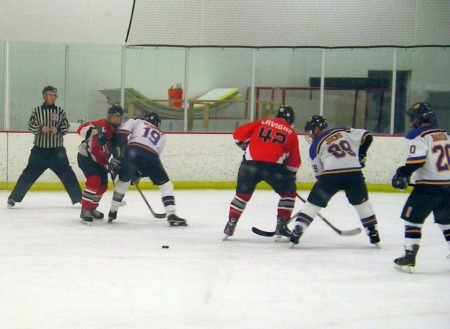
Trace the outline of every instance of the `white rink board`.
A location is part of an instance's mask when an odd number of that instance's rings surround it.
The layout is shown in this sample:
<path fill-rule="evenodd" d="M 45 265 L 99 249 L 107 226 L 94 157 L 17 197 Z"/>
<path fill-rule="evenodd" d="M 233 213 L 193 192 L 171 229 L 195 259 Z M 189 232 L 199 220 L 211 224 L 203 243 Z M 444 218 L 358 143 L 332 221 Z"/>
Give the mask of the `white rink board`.
<path fill-rule="evenodd" d="M 195 134 L 169 133 L 167 137 L 166 147 L 161 158 L 166 169 L 172 181 L 191 182 L 234 182 L 237 176 L 237 172 L 243 153 L 241 149 L 236 146 L 231 134 Z M 368 184 L 389 184 L 398 166 L 403 165 L 406 158 L 406 149 L 403 137 L 386 137 L 374 137 L 374 141 L 368 153 L 368 159 L 364 174 Z M 29 154 L 32 144 L 33 136 L 29 133 L 5 133 L 0 133 L 0 138 L 8 142 L 0 144 L 3 150 L 0 154 L 2 164 L 8 164 L 0 166 L 0 182 L 16 182 L 18 178 L 28 161 Z M 308 151 L 309 147 L 303 135 L 299 135 L 302 160 L 302 165 L 297 176 L 297 182 L 314 182 L 314 178 L 309 159 Z M 80 137 L 75 133 L 69 133 L 64 140 L 70 162 L 80 182 L 84 182 L 84 177 L 77 164 L 76 158 Z M 58 177 L 48 170 L 40 177 L 39 182 L 59 182 Z"/>

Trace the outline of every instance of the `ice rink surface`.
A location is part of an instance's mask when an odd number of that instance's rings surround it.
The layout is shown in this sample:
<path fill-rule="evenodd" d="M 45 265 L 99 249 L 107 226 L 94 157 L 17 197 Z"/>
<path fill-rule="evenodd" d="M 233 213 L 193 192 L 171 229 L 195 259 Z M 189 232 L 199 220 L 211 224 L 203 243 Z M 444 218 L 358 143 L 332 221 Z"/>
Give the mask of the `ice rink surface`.
<path fill-rule="evenodd" d="M 8 210 L 5 203 L 10 192 L 1 191 L 0 250 L 0 328 L 59 328 L 156 328 L 278 328 L 389 329 L 450 328 L 450 260 L 446 258 L 450 252 L 440 230 L 429 217 L 424 227 L 422 241 L 414 274 L 400 273 L 393 268 L 393 259 L 403 254 L 403 223 L 399 215 L 408 194 L 371 193 L 370 197 L 378 217 L 382 249 L 373 248 L 364 233 L 350 237 L 339 236 L 319 218 L 314 221 L 294 249 L 289 249 L 289 244 L 258 236 L 251 232 L 252 226 L 271 231 L 275 229 L 277 196 L 273 191 L 256 191 L 232 237 L 223 242 L 223 229 L 227 221 L 229 204 L 234 195 L 233 190 L 175 190 L 178 214 L 188 220 L 189 227 L 169 227 L 166 220 L 154 219 L 137 191 L 131 189 L 125 197 L 127 205 L 120 208 L 117 221 L 112 224 L 97 220 L 89 227 L 82 225 L 79 220 L 80 206 L 72 206 L 66 192 L 29 192 L 23 202 Z M 321 214 L 342 230 L 361 226 L 355 211 L 347 202 L 343 194 L 338 194 Z M 163 212 L 158 190 L 143 191 L 154 209 Z M 107 214 L 112 194 L 109 190 L 98 208 Z M 302 202 L 297 200 L 295 210 L 300 209 Z M 299 191 L 305 198 L 308 192 Z"/>

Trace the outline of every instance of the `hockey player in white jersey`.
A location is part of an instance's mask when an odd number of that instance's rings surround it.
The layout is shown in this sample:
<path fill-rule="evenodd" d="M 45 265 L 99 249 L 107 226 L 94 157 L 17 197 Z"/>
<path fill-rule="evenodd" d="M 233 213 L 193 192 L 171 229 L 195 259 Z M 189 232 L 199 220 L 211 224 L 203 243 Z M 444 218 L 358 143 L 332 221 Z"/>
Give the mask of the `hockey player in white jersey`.
<path fill-rule="evenodd" d="M 355 209 L 368 236 L 371 244 L 379 247 L 380 238 L 377 225 L 377 220 L 372 205 L 369 200 L 368 192 L 362 170 L 365 164 L 367 151 L 374 139 L 365 129 L 343 128 L 327 129 L 328 125 L 326 119 L 319 115 L 314 115 L 306 121 L 305 130 L 311 143 L 309 153 L 317 180 L 308 197 L 307 201 L 298 215 L 295 222 L 295 227 L 290 237 L 290 248 L 299 243 L 299 239 L 318 214 L 321 209 L 327 207 L 329 200 L 339 191 L 345 191 L 348 200 Z M 281 231 L 288 230 L 287 226 L 277 228 Z"/>
<path fill-rule="evenodd" d="M 398 189 L 405 190 L 410 183 L 410 177 L 414 172 L 415 186 L 405 204 L 401 213 L 401 217 L 404 221 L 404 242 L 405 254 L 394 260 L 394 268 L 411 273 L 416 263 L 416 258 L 422 236 L 422 227 L 427 217 L 432 213 L 435 221 L 439 226 L 447 243 L 450 248 L 450 138 L 449 133 L 439 128 L 434 124 L 435 120 L 433 110 L 430 104 L 421 102 L 413 105 L 407 110 L 406 114 L 413 129 L 407 134 L 406 138 L 408 149 L 408 155 L 405 165 L 398 168 L 392 180 L 392 186 Z"/>
<path fill-rule="evenodd" d="M 177 216 L 176 211 L 173 185 L 168 176 L 160 159 L 160 155 L 163 151 L 166 141 L 166 135 L 159 129 L 161 122 L 159 115 L 155 112 L 147 113 L 143 118 L 129 119 L 118 128 L 116 132 L 117 145 L 126 145 L 123 151 L 120 151 L 120 158 L 114 158 L 110 164 L 110 171 L 113 176 L 118 174 L 119 178 L 115 187 L 109 215 L 109 223 L 117 218 L 118 209 L 132 181 L 137 184 L 140 178 L 145 177 L 149 177 L 153 184 L 158 186 L 166 212 L 168 221 L 171 226 L 187 226 L 186 220 Z"/>

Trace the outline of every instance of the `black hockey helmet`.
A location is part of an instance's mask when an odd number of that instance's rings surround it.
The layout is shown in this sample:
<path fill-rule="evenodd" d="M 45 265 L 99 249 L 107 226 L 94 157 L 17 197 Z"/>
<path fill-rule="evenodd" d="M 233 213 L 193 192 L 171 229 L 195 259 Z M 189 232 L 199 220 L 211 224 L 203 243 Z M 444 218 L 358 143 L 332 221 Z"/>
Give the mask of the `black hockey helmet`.
<path fill-rule="evenodd" d="M 108 116 L 118 116 L 122 117 L 124 113 L 122 107 L 116 104 L 110 107 L 107 112 Z"/>
<path fill-rule="evenodd" d="M 117 129 L 120 125 L 122 123 L 122 119 L 124 112 L 124 111 L 120 105 L 115 104 L 108 109 L 107 114 L 107 119 L 108 123 L 113 129 Z"/>
<path fill-rule="evenodd" d="M 304 128 L 307 132 L 313 131 L 316 126 L 322 130 L 327 128 L 328 126 L 326 119 L 322 116 L 318 115 L 312 115 L 307 121 Z"/>
<path fill-rule="evenodd" d="M 317 115 L 312 115 L 307 121 L 304 128 L 307 133 L 308 131 L 308 133 L 305 137 L 308 142 L 309 143 L 313 143 L 312 142 L 320 133 L 322 131 L 328 127 L 328 124 L 326 120 L 323 116 Z M 320 129 L 320 130 L 321 131 L 317 132 L 314 131 L 316 127 Z"/>
<path fill-rule="evenodd" d="M 294 125 L 293 124 L 295 120 L 295 114 L 293 109 L 289 106 L 281 105 L 279 109 L 278 110 L 276 117 L 285 119 L 290 125 Z"/>
<path fill-rule="evenodd" d="M 434 119 L 434 113 L 432 108 L 430 104 L 425 102 L 414 103 L 406 112 L 406 116 L 407 115 L 411 123 L 414 127 L 418 127 L 419 126 L 423 123 L 432 123 Z"/>
<path fill-rule="evenodd" d="M 157 127 L 159 127 L 161 124 L 161 120 L 158 114 L 159 113 L 153 112 L 149 112 L 151 113 L 146 113 L 144 116 L 144 120 L 145 120 L 150 123 Z"/>
<path fill-rule="evenodd" d="M 57 93 L 57 88 L 56 88 L 52 86 L 45 86 L 42 91 L 42 95 L 44 96 L 47 94 L 45 93 L 52 92 Z"/>

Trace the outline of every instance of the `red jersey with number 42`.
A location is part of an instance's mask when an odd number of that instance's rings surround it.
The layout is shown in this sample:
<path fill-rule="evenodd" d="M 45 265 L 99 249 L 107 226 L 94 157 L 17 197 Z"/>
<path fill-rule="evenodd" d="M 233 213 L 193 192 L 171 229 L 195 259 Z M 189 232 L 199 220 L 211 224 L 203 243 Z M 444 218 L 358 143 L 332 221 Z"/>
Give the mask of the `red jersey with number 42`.
<path fill-rule="evenodd" d="M 236 142 L 248 143 L 244 159 L 248 160 L 284 164 L 290 171 L 297 172 L 301 164 L 298 136 L 290 124 L 281 118 L 267 119 L 259 120 L 240 126 L 234 131 L 233 136 Z"/>

